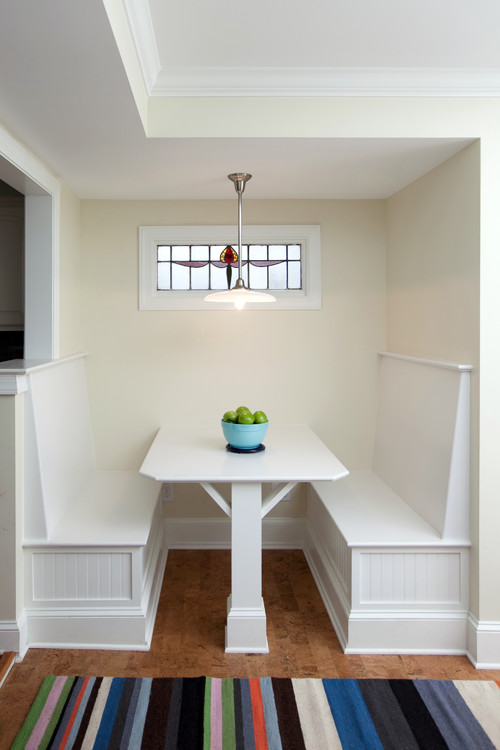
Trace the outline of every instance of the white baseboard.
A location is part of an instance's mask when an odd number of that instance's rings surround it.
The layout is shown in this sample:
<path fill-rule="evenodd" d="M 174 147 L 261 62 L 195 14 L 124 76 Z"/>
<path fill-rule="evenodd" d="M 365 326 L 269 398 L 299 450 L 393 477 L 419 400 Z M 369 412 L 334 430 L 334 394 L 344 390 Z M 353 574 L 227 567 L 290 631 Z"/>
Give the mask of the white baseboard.
<path fill-rule="evenodd" d="M 321 544 L 311 525 L 306 525 L 304 553 L 310 569 L 328 614 L 338 638 L 342 649 L 345 653 L 348 637 L 349 615 L 349 605 L 344 593 L 342 583 L 336 572 L 327 557 L 320 553 Z"/>
<path fill-rule="evenodd" d="M 165 523 L 165 533 L 167 549 L 229 549 L 231 545 L 231 520 L 224 518 L 166 518 Z M 302 549 L 304 545 L 304 534 L 305 520 L 301 518 L 264 518 L 262 525 L 262 547 L 270 549 Z"/>
<path fill-rule="evenodd" d="M 0 652 L 14 652 L 18 654 L 20 659 L 23 657 L 28 648 L 27 633 L 27 623 L 24 611 L 18 620 L 8 621 L 0 621 Z"/>
<path fill-rule="evenodd" d="M 365 612 L 361 613 L 351 612 L 349 619 L 349 637 L 345 650 L 345 654 L 416 654 L 465 655 L 466 627 L 467 613 L 457 613 L 418 611 L 410 613 L 403 611 L 391 611 L 385 612 Z"/>
<path fill-rule="evenodd" d="M 469 613 L 467 624 L 467 655 L 475 667 L 479 669 L 500 669 L 500 622 L 484 621 L 478 621 L 474 616 Z"/>

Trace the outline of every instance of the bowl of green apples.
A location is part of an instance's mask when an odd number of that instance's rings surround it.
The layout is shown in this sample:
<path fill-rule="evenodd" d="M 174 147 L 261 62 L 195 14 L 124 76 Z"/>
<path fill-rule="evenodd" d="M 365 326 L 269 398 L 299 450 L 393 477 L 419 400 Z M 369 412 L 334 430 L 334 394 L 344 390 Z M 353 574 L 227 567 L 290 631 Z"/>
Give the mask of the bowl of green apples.
<path fill-rule="evenodd" d="M 223 415 L 221 422 L 222 430 L 225 438 L 229 446 L 238 451 L 254 451 L 260 448 L 268 427 L 268 419 L 266 415 L 263 411 L 259 410 L 252 412 L 246 406 L 241 406 L 236 409 L 227 411 Z"/>

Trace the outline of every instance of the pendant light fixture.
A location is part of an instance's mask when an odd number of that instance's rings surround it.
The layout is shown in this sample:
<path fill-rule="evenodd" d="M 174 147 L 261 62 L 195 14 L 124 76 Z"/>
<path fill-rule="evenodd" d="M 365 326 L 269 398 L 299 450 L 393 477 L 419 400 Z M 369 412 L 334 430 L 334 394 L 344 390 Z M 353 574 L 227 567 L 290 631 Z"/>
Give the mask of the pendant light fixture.
<path fill-rule="evenodd" d="M 207 295 L 204 300 L 208 302 L 214 302 L 233 303 L 236 309 L 241 309 L 247 304 L 276 302 L 276 298 L 270 294 L 262 292 L 256 292 L 247 288 L 242 277 L 242 196 L 247 181 L 253 176 L 247 173 L 234 173 L 227 176 L 234 183 L 235 189 L 238 195 L 238 277 L 233 288 L 223 292 L 218 292 Z"/>

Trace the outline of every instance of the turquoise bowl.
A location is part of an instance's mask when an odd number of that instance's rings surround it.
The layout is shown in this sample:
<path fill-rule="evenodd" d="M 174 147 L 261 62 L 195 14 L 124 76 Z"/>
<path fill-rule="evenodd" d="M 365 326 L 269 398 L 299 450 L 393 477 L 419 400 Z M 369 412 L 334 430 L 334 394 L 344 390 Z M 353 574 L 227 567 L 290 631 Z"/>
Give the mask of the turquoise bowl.
<path fill-rule="evenodd" d="M 247 425 L 221 421 L 222 431 L 227 442 L 234 448 L 242 450 L 249 450 L 257 448 L 261 443 L 265 436 L 268 426 L 268 422 L 260 424 L 253 424 Z"/>

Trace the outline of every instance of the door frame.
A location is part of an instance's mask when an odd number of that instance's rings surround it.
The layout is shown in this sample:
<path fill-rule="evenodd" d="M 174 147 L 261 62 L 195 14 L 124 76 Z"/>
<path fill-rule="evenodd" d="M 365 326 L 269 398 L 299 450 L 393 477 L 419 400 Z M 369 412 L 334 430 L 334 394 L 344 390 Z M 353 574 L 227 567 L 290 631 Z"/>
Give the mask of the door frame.
<path fill-rule="evenodd" d="M 60 182 L 40 162 L 5 130 L 0 126 L 0 178 L 25 196 L 25 289 L 24 360 L 53 359 L 59 357 L 59 237 L 60 215 Z"/>

